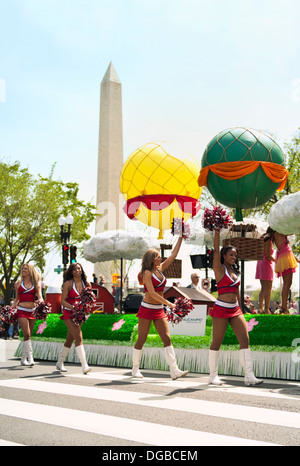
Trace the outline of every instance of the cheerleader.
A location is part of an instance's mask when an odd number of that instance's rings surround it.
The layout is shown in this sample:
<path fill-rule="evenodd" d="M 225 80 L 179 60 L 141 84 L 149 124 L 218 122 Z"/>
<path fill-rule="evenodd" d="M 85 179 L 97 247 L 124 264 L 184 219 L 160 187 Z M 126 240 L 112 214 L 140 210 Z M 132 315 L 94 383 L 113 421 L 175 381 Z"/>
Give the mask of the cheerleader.
<path fill-rule="evenodd" d="M 255 278 L 260 280 L 261 286 L 261 290 L 259 294 L 259 312 L 261 313 L 270 314 L 270 300 L 274 275 L 273 262 L 275 262 L 273 255 L 274 251 L 273 246 L 271 231 L 272 231 L 269 226 L 266 233 L 262 235 L 264 242 L 264 256 L 263 260 L 257 261 Z"/>
<path fill-rule="evenodd" d="M 22 350 L 21 365 L 26 366 L 33 366 L 34 364 L 31 341 L 31 337 L 35 322 L 34 312 L 35 308 L 35 298 L 37 295 L 37 302 L 40 303 L 43 301 L 40 282 L 40 276 L 34 267 L 30 264 L 25 263 L 21 269 L 21 279 L 15 283 L 15 299 L 13 302 L 12 307 L 17 309 L 17 319 L 23 333 L 24 338 L 22 346 Z"/>
<path fill-rule="evenodd" d="M 138 324 L 138 338 L 133 349 L 133 362 L 132 377 L 142 378 L 143 376 L 139 370 L 139 366 L 143 347 L 146 341 L 152 321 L 164 345 L 164 352 L 165 358 L 170 368 L 170 374 L 173 380 L 184 376 L 189 372 L 179 370 L 176 362 L 174 349 L 171 343 L 169 328 L 165 312 L 164 313 L 163 305 L 174 308 L 174 304 L 164 299 L 163 295 L 166 279 L 163 272 L 175 259 L 179 251 L 183 238 L 179 238 L 170 256 L 163 262 L 157 249 L 149 249 L 144 255 L 142 261 L 142 269 L 139 275 L 139 280 L 144 286 L 145 295 L 137 315 L 139 319 Z"/>
<path fill-rule="evenodd" d="M 289 314 L 288 308 L 288 299 L 289 293 L 292 283 L 293 277 L 293 273 L 295 273 L 298 266 L 297 262 L 300 262 L 293 253 L 288 240 L 287 236 L 277 232 L 271 229 L 271 235 L 274 242 L 277 248 L 275 262 L 275 273 L 277 273 L 277 277 L 282 277 L 283 283 L 281 294 L 281 305 L 283 313 Z"/>
<path fill-rule="evenodd" d="M 72 345 L 73 341 L 75 341 L 75 349 L 81 364 L 83 373 L 86 374 L 92 370 L 87 364 L 84 347 L 83 346 L 81 324 L 77 325 L 71 320 L 72 316 L 72 312 L 74 305 L 80 301 L 80 294 L 83 289 L 91 286 L 87 279 L 85 274 L 80 264 L 78 263 L 72 263 L 65 273 L 61 299 L 61 304 L 63 308 L 63 315 L 60 319 L 64 320 L 68 330 L 67 337 L 57 362 L 56 367 L 60 372 L 66 372 L 64 365 L 64 361 L 68 354 Z"/>
<path fill-rule="evenodd" d="M 241 309 L 241 302 L 238 288 L 240 284 L 238 264 L 237 263 L 237 251 L 234 247 L 229 245 L 220 249 L 220 231 L 215 229 L 213 268 L 217 284 L 218 298 L 210 314 L 213 322 L 213 339 L 209 351 L 209 364 L 210 374 L 209 383 L 216 385 L 221 385 L 222 383 L 218 376 L 218 367 L 219 351 L 229 322 L 240 344 L 240 359 L 245 372 L 245 385 L 249 386 L 252 385 L 261 384 L 262 380 L 255 378 L 253 371 L 251 355 L 249 347 L 249 339 L 247 325 Z"/>

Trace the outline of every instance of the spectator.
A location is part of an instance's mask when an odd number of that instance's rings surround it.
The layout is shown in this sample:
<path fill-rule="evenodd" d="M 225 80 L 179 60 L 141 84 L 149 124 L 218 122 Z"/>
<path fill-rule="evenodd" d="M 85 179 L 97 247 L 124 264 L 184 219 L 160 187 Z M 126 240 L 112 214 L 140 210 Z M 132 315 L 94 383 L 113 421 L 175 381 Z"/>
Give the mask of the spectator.
<path fill-rule="evenodd" d="M 189 288 L 193 288 L 199 291 L 200 291 L 200 288 L 199 283 L 200 277 L 198 273 L 192 273 L 191 276 L 191 284 L 186 287 Z"/>

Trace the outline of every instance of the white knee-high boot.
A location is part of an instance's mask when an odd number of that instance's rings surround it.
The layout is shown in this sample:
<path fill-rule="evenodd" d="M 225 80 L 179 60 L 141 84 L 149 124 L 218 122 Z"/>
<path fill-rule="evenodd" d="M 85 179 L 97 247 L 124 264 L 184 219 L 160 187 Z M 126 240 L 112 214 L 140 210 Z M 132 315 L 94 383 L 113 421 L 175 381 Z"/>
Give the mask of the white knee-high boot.
<path fill-rule="evenodd" d="M 75 347 L 76 352 L 81 364 L 83 373 L 86 374 L 92 370 L 88 365 L 86 361 L 86 357 L 85 352 L 83 345 L 78 345 L 80 346 Z"/>
<path fill-rule="evenodd" d="M 30 366 L 34 366 L 35 364 L 33 357 L 33 352 L 32 347 L 31 340 L 28 340 L 28 346 L 27 351 L 28 351 L 27 355 L 28 359 L 28 362 Z"/>
<path fill-rule="evenodd" d="M 209 350 L 209 369 L 210 371 L 209 384 L 218 385 L 222 385 L 222 382 L 218 376 L 218 365 L 219 355 L 219 351 Z"/>
<path fill-rule="evenodd" d="M 254 376 L 252 359 L 251 355 L 251 351 L 250 348 L 246 348 L 248 349 L 241 349 L 240 352 L 240 360 L 245 372 L 245 377 L 244 381 L 246 386 L 255 385 L 257 385 L 263 383 L 263 379 L 258 379 Z"/>
<path fill-rule="evenodd" d="M 133 364 L 132 369 L 132 376 L 138 378 L 143 378 L 143 376 L 141 372 L 139 370 L 139 366 L 142 353 L 142 350 L 140 350 L 133 348 L 132 360 Z"/>
<path fill-rule="evenodd" d="M 64 365 L 64 362 L 70 350 L 71 349 L 63 345 L 63 347 L 60 354 L 57 362 L 56 365 L 57 370 L 61 372 L 67 372 L 67 370 Z"/>
<path fill-rule="evenodd" d="M 181 371 L 178 367 L 176 362 L 175 353 L 173 346 L 171 345 L 172 346 L 164 347 L 164 353 L 166 361 L 170 368 L 170 374 L 172 379 L 174 380 L 178 378 L 183 377 L 188 374 L 188 371 Z"/>
<path fill-rule="evenodd" d="M 21 365 L 24 366 L 28 366 L 30 365 L 28 361 L 27 362 L 28 353 L 28 349 L 30 341 L 28 340 L 24 341 L 23 340 L 22 347 Z"/>
<path fill-rule="evenodd" d="M 23 341 L 22 348 L 22 354 L 21 361 L 21 365 L 26 366 L 34 366 L 33 354 L 32 349 L 31 340 L 25 340 L 27 341 Z"/>

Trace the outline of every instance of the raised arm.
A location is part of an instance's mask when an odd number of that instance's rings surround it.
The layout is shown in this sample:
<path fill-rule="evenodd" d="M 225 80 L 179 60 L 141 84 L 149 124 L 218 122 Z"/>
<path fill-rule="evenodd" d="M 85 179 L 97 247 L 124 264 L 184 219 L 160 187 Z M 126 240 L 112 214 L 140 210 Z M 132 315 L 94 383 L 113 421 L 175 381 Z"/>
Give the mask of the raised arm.
<path fill-rule="evenodd" d="M 162 271 L 166 269 L 175 259 L 177 256 L 181 246 L 183 238 L 181 237 L 179 237 L 175 246 L 172 251 L 171 255 L 161 264 L 160 268 Z"/>
<path fill-rule="evenodd" d="M 224 269 L 221 263 L 220 244 L 220 230 L 215 230 L 214 235 L 214 245 L 213 266 L 213 270 L 215 274 L 216 280 L 218 281 L 223 277 L 224 273 Z"/>

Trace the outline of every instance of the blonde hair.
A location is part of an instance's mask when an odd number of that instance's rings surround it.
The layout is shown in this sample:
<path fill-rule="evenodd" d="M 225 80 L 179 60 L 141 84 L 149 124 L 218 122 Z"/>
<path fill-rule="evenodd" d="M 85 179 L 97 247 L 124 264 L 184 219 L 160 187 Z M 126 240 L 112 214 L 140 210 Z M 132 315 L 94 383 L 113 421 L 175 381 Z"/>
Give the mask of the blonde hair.
<path fill-rule="evenodd" d="M 27 266 L 29 271 L 29 273 L 32 283 L 34 286 L 35 287 L 37 286 L 41 278 L 35 267 L 28 263 L 24 263 L 21 267 L 20 273 L 22 278 L 22 270 L 24 266 Z"/>

